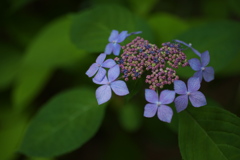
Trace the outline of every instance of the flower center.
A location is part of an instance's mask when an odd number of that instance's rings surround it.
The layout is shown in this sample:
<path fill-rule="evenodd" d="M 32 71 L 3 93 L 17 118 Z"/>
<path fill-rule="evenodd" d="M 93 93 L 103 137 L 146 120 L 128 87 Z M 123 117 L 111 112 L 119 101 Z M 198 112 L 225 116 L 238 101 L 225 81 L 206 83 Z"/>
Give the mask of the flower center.
<path fill-rule="evenodd" d="M 188 90 L 187 95 L 190 95 L 190 92 Z"/>
<path fill-rule="evenodd" d="M 160 106 L 161 104 L 161 102 L 157 102 L 157 106 Z"/>
<path fill-rule="evenodd" d="M 114 41 L 111 42 L 114 44 L 116 44 L 118 42 L 114 40 Z"/>
<path fill-rule="evenodd" d="M 204 72 L 205 68 L 206 67 L 201 67 L 201 71 L 202 69 Z"/>

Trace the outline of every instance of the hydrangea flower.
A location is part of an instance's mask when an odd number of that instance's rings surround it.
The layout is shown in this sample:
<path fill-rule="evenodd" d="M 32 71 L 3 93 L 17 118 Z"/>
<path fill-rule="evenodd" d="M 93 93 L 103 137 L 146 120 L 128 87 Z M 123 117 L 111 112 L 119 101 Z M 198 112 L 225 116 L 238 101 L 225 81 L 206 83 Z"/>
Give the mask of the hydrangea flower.
<path fill-rule="evenodd" d="M 209 53 L 210 52 L 206 51 L 201 54 L 201 62 L 199 59 L 195 58 L 189 60 L 189 63 L 191 67 L 194 71 L 198 71 L 194 74 L 194 76 L 199 78 L 200 82 L 202 81 L 202 76 L 206 82 L 209 82 L 213 80 L 214 78 L 214 71 L 213 67 L 205 67 L 209 64 L 210 58 Z"/>
<path fill-rule="evenodd" d="M 137 31 L 135 32 L 129 33 L 127 36 L 127 37 L 132 35 L 135 34 L 139 34 L 143 32 L 141 31 Z"/>
<path fill-rule="evenodd" d="M 94 78 L 95 80 L 100 82 L 100 80 L 101 82 L 106 74 L 106 70 L 102 67 L 109 68 L 110 68 L 117 64 L 116 63 L 115 61 L 111 59 L 106 59 L 108 60 L 104 61 L 106 57 L 106 54 L 102 53 L 103 54 L 100 54 L 96 60 L 96 63 L 93 63 L 87 71 L 86 74 L 90 77 L 92 77 L 97 72 L 96 76 Z"/>
<path fill-rule="evenodd" d="M 113 52 L 114 55 L 118 56 L 120 52 L 121 46 L 117 43 L 120 43 L 125 40 L 125 39 L 128 35 L 127 31 L 123 31 L 119 34 L 120 33 L 116 30 L 113 30 L 111 33 L 111 34 L 108 40 L 109 40 L 110 43 L 108 43 L 105 49 L 105 53 L 109 55 L 110 54 Z"/>
<path fill-rule="evenodd" d="M 153 90 L 149 89 L 145 89 L 145 97 L 148 102 L 151 102 L 147 104 L 146 103 L 144 110 L 144 116 L 147 117 L 153 117 L 156 113 L 157 111 L 158 118 L 162 121 L 170 123 L 173 115 L 173 113 L 172 109 L 168 106 L 165 104 L 169 104 L 172 103 L 175 97 L 175 93 L 174 91 L 166 90 L 162 91 L 159 97 L 158 98 L 158 94 Z"/>
<path fill-rule="evenodd" d="M 206 105 L 206 99 L 202 92 L 198 91 L 200 87 L 200 83 L 199 78 L 195 77 L 192 77 L 188 79 L 187 86 L 189 87 L 186 87 L 186 85 L 183 81 L 179 80 L 174 81 L 174 89 L 177 94 L 180 94 L 180 96 L 176 97 L 175 101 L 175 105 L 177 112 L 181 112 L 183 110 L 187 108 L 188 104 L 188 96 L 190 100 L 190 101 L 194 107 L 200 107 Z"/>
<path fill-rule="evenodd" d="M 96 91 L 96 95 L 97 101 L 99 105 L 104 103 L 111 99 L 111 95 L 112 97 L 112 93 L 111 89 L 116 95 L 123 96 L 129 94 L 129 91 L 125 82 L 121 80 L 116 80 L 118 77 L 120 73 L 120 69 L 118 65 L 115 65 L 115 66 L 109 69 L 108 74 L 108 79 L 106 75 L 103 80 L 100 82 L 95 80 L 95 77 L 93 80 L 94 83 L 98 84 L 102 84 L 102 86 L 98 87 Z"/>
<path fill-rule="evenodd" d="M 189 44 L 186 43 L 182 41 L 178 40 L 174 40 L 175 42 L 180 43 L 190 48 L 190 50 L 191 48 L 193 52 L 200 57 L 201 57 L 201 53 L 195 49 L 193 48 L 191 43 Z"/>

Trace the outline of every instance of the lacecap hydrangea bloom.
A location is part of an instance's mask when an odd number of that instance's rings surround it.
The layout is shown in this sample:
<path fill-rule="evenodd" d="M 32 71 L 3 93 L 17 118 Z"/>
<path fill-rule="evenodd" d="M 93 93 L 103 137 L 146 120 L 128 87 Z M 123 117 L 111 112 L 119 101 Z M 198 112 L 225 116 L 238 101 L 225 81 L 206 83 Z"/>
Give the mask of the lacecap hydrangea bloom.
<path fill-rule="evenodd" d="M 174 102 L 177 112 L 180 112 L 186 109 L 190 101 L 193 107 L 200 107 L 206 105 L 207 103 L 206 99 L 203 93 L 199 90 L 203 79 L 207 82 L 214 80 L 214 71 L 213 67 L 208 67 L 210 60 L 210 56 L 208 51 L 201 53 L 189 44 L 179 40 L 175 40 L 172 42 L 163 42 L 161 48 L 138 36 L 129 43 L 123 46 L 119 45 L 127 38 L 129 38 L 133 35 L 143 33 L 140 31 L 129 33 L 126 31 L 118 32 L 117 30 L 113 30 L 110 35 L 105 48 L 105 52 L 99 55 L 95 63 L 92 64 L 86 73 L 89 77 L 93 77 L 93 82 L 101 86 L 96 89 L 96 98 L 99 105 L 104 103 L 110 100 L 112 96 L 112 90 L 116 95 L 123 96 L 130 94 L 126 83 L 129 81 L 133 81 L 139 79 L 143 80 L 149 86 L 145 91 L 145 96 L 147 103 L 144 108 L 143 116 L 150 118 L 156 115 L 162 121 L 170 123 L 173 116 L 173 109 L 168 105 Z M 190 67 L 195 71 L 194 75 L 187 80 L 187 85 L 180 78 L 177 74 L 177 69 L 181 67 Z M 184 50 L 189 48 L 201 59 L 195 58 L 188 60 Z M 117 57 L 110 59 L 105 60 L 107 55 L 113 54 Z M 173 90 L 163 89 L 167 85 L 172 86 Z"/>

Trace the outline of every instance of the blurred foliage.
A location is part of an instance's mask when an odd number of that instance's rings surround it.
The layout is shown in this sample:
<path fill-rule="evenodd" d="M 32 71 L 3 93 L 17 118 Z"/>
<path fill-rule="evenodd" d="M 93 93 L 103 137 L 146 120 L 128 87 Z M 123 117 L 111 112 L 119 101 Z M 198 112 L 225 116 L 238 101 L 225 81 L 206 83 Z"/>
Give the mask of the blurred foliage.
<path fill-rule="evenodd" d="M 141 1 L 135 0 L 83 0 L 79 1 L 71 0 L 65 1 L 17 0 L 1 0 L 0 5 L 0 18 L 1 22 L 0 31 L 0 160 L 54 160 L 99 159 L 144 159 L 148 160 L 161 159 L 165 160 L 220 159 L 239 160 L 239 145 L 240 107 L 239 97 L 240 93 L 240 68 L 239 64 L 240 56 L 239 44 L 240 40 L 240 2 L 236 0 L 223 1 L 211 0 L 198 1 L 156 0 Z M 103 52 L 108 41 L 109 33 L 114 29 L 121 31 L 126 30 L 130 32 L 143 31 L 138 35 L 133 35 L 120 44 L 125 45 L 137 36 L 141 36 L 150 42 L 159 46 L 164 42 L 179 39 L 191 44 L 201 52 L 209 50 L 211 58 L 209 66 L 213 66 L 216 72 L 215 80 L 208 84 L 202 83 L 201 91 L 207 96 L 208 105 L 197 109 L 190 106 L 187 110 L 179 114 L 174 110 L 174 116 L 171 124 L 163 123 L 156 117 L 149 119 L 142 117 L 145 103 L 144 92 L 145 85 L 140 81 L 127 81 L 131 93 L 124 98 L 114 95 L 109 103 L 98 106 L 94 94 L 97 87 L 84 73 L 94 61 L 98 54 Z M 177 69 L 180 78 L 188 78 L 194 73 L 190 68 Z M 185 50 L 188 58 L 198 57 L 190 50 Z"/>
<path fill-rule="evenodd" d="M 41 31 L 35 39 L 29 46 L 26 51 L 26 53 L 22 63 L 21 69 L 17 78 L 16 85 L 15 89 L 13 93 L 13 101 L 16 108 L 18 109 L 28 105 L 30 102 L 38 93 L 49 78 L 53 70 L 58 67 L 61 67 L 70 63 L 73 63 L 83 56 L 86 52 L 76 49 L 70 42 L 69 35 L 70 23 L 71 23 L 70 19 L 66 16 L 53 22 Z"/>
<path fill-rule="evenodd" d="M 203 107 L 196 111 L 192 108 L 188 108 L 187 112 L 180 113 L 179 117 L 179 143 L 181 152 L 184 159 L 194 159 L 198 160 L 207 159 L 214 159 L 223 160 L 227 159 L 236 160 L 240 158 L 240 153 L 239 155 L 240 147 L 240 118 L 235 115 L 220 108 L 215 108 L 209 105 L 207 107 Z M 202 148 L 206 148 L 207 152 L 202 152 Z"/>
<path fill-rule="evenodd" d="M 104 106 L 105 104 L 98 108 L 97 102 L 92 100 L 95 98 L 94 91 L 88 88 L 78 88 L 80 89 L 75 89 L 61 93 L 48 102 L 41 110 L 32 121 L 27 131 L 22 144 L 19 151 L 28 155 L 36 157 L 53 157 L 73 150 L 82 145 L 94 135 L 98 129 L 100 125 L 104 115 Z"/>
<path fill-rule="evenodd" d="M 79 48 L 85 50 L 89 52 L 104 52 L 105 47 L 108 42 L 109 32 L 110 34 L 113 29 L 121 31 L 126 30 L 130 32 L 139 31 L 143 31 L 143 37 L 151 40 L 151 34 L 149 34 L 149 29 L 147 25 L 143 23 L 147 22 L 142 21 L 131 13 L 126 9 L 122 7 L 115 5 L 100 5 L 87 10 L 88 11 L 78 13 L 73 16 L 73 23 L 71 31 L 71 38 L 74 44 Z"/>

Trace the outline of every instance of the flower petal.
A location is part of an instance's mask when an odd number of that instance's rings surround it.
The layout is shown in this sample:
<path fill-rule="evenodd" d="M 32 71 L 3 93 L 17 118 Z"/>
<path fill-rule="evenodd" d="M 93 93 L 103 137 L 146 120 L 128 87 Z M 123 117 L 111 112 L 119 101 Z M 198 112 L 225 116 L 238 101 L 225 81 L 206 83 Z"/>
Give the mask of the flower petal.
<path fill-rule="evenodd" d="M 120 69 L 119 65 L 115 65 L 115 66 L 109 69 L 108 74 L 108 79 L 110 83 L 117 79 L 120 74 Z"/>
<path fill-rule="evenodd" d="M 143 32 L 141 31 L 135 31 L 137 32 L 132 32 L 127 35 L 127 37 L 132 35 L 135 34 L 141 34 Z"/>
<path fill-rule="evenodd" d="M 190 47 L 194 53 L 200 57 L 201 57 L 201 53 L 199 51 L 192 47 Z"/>
<path fill-rule="evenodd" d="M 90 67 L 86 72 L 86 75 L 88 75 L 88 77 L 92 77 L 97 71 L 99 68 L 98 64 L 97 63 L 93 63 Z"/>
<path fill-rule="evenodd" d="M 214 78 L 214 71 L 213 67 L 205 67 L 205 70 L 203 72 L 203 76 L 205 81 L 208 82 L 212 81 Z"/>
<path fill-rule="evenodd" d="M 106 68 L 112 68 L 115 64 L 116 66 L 116 62 L 112 59 L 108 59 L 101 65 Z"/>
<path fill-rule="evenodd" d="M 160 95 L 160 99 L 158 100 L 162 103 L 160 104 L 169 104 L 173 102 L 175 97 L 175 92 L 173 91 L 167 90 L 163 90 Z"/>
<path fill-rule="evenodd" d="M 149 118 L 154 116 L 156 114 L 157 110 L 157 108 L 158 108 L 156 104 L 153 104 L 149 103 L 145 105 L 144 112 L 144 117 L 149 117 Z"/>
<path fill-rule="evenodd" d="M 187 90 L 186 85 L 183 81 L 179 80 L 175 80 L 174 83 L 174 89 L 176 93 L 181 94 L 186 94 Z"/>
<path fill-rule="evenodd" d="M 207 104 L 206 99 L 203 93 L 199 91 L 198 91 L 191 93 L 189 96 L 189 98 L 191 102 L 194 107 L 199 107 L 203 106 Z"/>
<path fill-rule="evenodd" d="M 188 44 L 182 41 L 178 40 L 174 40 L 174 41 L 182 44 L 192 49 L 192 51 L 200 57 L 201 57 L 201 53 L 195 49 L 193 48 L 191 44 Z"/>
<path fill-rule="evenodd" d="M 153 90 L 149 89 L 145 89 L 145 98 L 148 102 L 153 103 L 157 103 L 158 101 L 158 94 Z"/>
<path fill-rule="evenodd" d="M 110 41 L 108 42 L 116 41 L 118 37 L 119 32 L 116 30 L 112 30 L 111 34 L 108 40 Z"/>
<path fill-rule="evenodd" d="M 100 66 L 98 72 L 94 78 L 94 80 L 99 81 L 97 82 L 101 82 L 105 76 L 106 74 L 106 70 L 101 67 Z"/>
<path fill-rule="evenodd" d="M 123 96 L 129 94 L 129 91 L 125 82 L 121 80 L 117 80 L 117 81 L 112 82 L 110 85 L 112 89 L 116 95 Z"/>
<path fill-rule="evenodd" d="M 201 66 L 202 68 L 200 60 L 196 58 L 193 58 L 188 61 L 190 66 L 194 71 L 198 71 L 201 70 Z"/>
<path fill-rule="evenodd" d="M 105 76 L 102 81 L 99 81 L 95 80 L 95 78 L 92 79 L 95 84 L 107 84 L 108 82 L 108 80 L 106 76 Z"/>
<path fill-rule="evenodd" d="M 113 43 L 108 43 L 105 49 L 105 52 L 104 53 L 108 55 L 112 53 L 114 47 Z"/>
<path fill-rule="evenodd" d="M 98 87 L 96 91 L 96 95 L 97 101 L 99 105 L 104 103 L 110 100 L 110 99 L 112 95 L 111 89 L 109 85 L 105 85 Z"/>
<path fill-rule="evenodd" d="M 172 110 L 169 106 L 165 105 L 160 105 L 160 107 L 158 107 L 158 113 L 157 111 L 158 117 L 161 121 L 162 121 L 170 123 L 173 115 L 173 111 Z"/>
<path fill-rule="evenodd" d="M 192 77 L 190 78 L 189 78 L 187 83 L 188 87 L 188 90 L 191 94 L 191 92 L 195 92 L 195 91 L 199 90 L 200 86 L 200 82 L 198 77 Z"/>
<path fill-rule="evenodd" d="M 188 47 L 191 47 L 191 44 L 188 44 L 183 41 L 179 40 L 175 39 L 177 40 L 174 40 L 175 42 L 180 43 Z"/>
<path fill-rule="evenodd" d="M 200 71 L 195 72 L 193 76 L 194 77 L 195 77 L 199 78 L 200 84 L 202 80 L 202 78 L 203 74 L 202 76 L 202 70 L 198 70 Z"/>
<path fill-rule="evenodd" d="M 202 66 L 204 67 L 208 65 L 210 61 L 210 56 L 208 51 L 206 51 L 201 54 L 201 58 Z"/>
<path fill-rule="evenodd" d="M 117 39 L 117 43 L 122 43 L 120 42 L 124 41 L 128 34 L 127 35 L 127 31 L 122 31 L 119 35 Z"/>
<path fill-rule="evenodd" d="M 181 95 L 177 97 L 176 96 L 174 103 L 175 101 L 175 105 L 177 112 L 180 112 L 187 108 L 188 104 L 188 96 L 186 95 Z"/>
<path fill-rule="evenodd" d="M 119 55 L 121 48 L 121 46 L 117 43 L 115 44 L 114 45 L 113 50 L 113 54 L 117 56 Z"/>
<path fill-rule="evenodd" d="M 101 65 L 105 59 L 106 58 L 106 54 L 104 53 L 102 53 L 97 57 L 96 62 L 97 64 Z"/>

